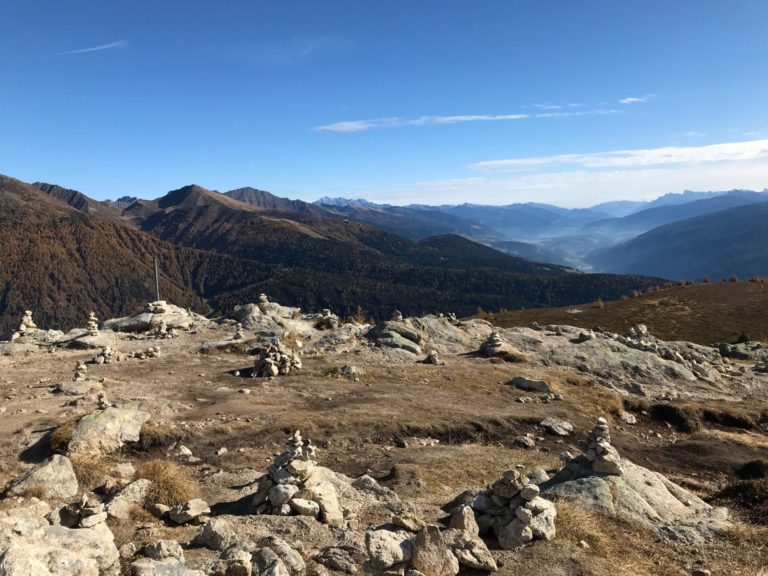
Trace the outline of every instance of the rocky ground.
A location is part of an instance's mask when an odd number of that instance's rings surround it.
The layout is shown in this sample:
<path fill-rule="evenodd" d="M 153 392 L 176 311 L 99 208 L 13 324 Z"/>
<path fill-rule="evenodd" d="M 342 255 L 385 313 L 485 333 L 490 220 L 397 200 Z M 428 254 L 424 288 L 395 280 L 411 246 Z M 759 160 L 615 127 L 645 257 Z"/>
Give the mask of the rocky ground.
<path fill-rule="evenodd" d="M 40 330 L 30 316 L 0 347 L 0 479 L 6 488 L 0 507 L 0 574 L 404 574 L 433 576 L 484 573 L 539 575 L 615 575 L 768 574 L 765 484 L 768 471 L 768 349 L 758 344 L 713 348 L 655 339 L 642 325 L 620 335 L 565 326 L 494 327 L 485 320 L 458 320 L 451 315 L 393 319 L 375 326 L 337 318 L 331 313 L 307 314 L 264 300 L 238 309 L 232 318 L 212 321 L 160 302 L 133 317 L 108 321 L 66 334 Z"/>

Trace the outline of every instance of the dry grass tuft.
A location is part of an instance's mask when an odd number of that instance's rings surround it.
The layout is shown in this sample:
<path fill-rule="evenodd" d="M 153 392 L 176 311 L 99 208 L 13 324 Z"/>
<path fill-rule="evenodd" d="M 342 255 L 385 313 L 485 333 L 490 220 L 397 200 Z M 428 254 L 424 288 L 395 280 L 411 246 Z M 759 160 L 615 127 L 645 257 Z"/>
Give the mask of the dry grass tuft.
<path fill-rule="evenodd" d="M 49 442 L 50 449 L 53 453 L 62 454 L 66 454 L 70 442 L 76 426 L 81 417 L 79 416 L 66 421 L 53 431 L 50 437 Z"/>
<path fill-rule="evenodd" d="M 80 486 L 87 490 L 91 490 L 96 487 L 101 485 L 110 474 L 110 464 L 102 458 L 98 456 L 88 455 L 71 455 L 70 459 Z"/>
<path fill-rule="evenodd" d="M 26 498 L 36 498 L 42 500 L 46 500 L 47 496 L 47 491 L 45 487 L 41 485 L 35 485 L 27 488 L 20 494 L 21 497 Z"/>
<path fill-rule="evenodd" d="M 184 434 L 181 430 L 166 423 L 160 422 L 148 422 L 142 426 L 140 440 L 136 446 L 137 449 L 143 452 L 165 452 L 176 443 L 183 438 Z"/>
<path fill-rule="evenodd" d="M 197 496 L 197 485 L 193 482 L 185 469 L 173 462 L 159 459 L 155 459 L 144 462 L 140 465 L 135 473 L 134 480 L 143 478 L 151 481 L 152 485 L 147 496 L 147 503 L 159 504 L 174 506 L 189 500 Z"/>
<path fill-rule="evenodd" d="M 288 348 L 292 350 L 297 350 L 297 351 L 301 349 L 301 339 L 297 333 L 291 331 L 287 331 L 281 340 L 281 343 Z"/>
<path fill-rule="evenodd" d="M 514 363 L 530 363 L 530 357 L 526 354 L 510 346 L 495 356 L 507 362 Z"/>

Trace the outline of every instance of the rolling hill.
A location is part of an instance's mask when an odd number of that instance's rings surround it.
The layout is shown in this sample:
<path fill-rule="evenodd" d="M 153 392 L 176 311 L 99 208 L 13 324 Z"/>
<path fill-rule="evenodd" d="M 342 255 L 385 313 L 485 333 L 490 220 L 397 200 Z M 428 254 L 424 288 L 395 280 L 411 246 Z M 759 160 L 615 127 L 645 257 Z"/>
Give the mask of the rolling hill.
<path fill-rule="evenodd" d="M 638 323 L 645 323 L 652 335 L 665 340 L 684 340 L 706 345 L 747 340 L 768 341 L 768 280 L 761 282 L 732 282 L 676 286 L 642 294 L 636 297 L 605 302 L 601 305 L 590 304 L 586 305 L 511 311 L 493 315 L 493 322 L 501 326 L 529 326 L 533 321 L 543 325 L 554 324 L 566 324 L 588 329 L 599 327 L 621 334 Z"/>
<path fill-rule="evenodd" d="M 585 228 L 593 232 L 606 235 L 618 240 L 625 240 L 663 225 L 736 207 L 768 201 L 768 194 L 749 191 L 732 191 L 721 195 L 686 203 L 665 205 L 645 209 L 620 218 L 615 218 L 600 220 L 588 224 Z"/>
<path fill-rule="evenodd" d="M 618 273 L 630 273 L 654 275 L 675 279 L 700 279 L 706 277 L 714 280 L 733 275 L 743 278 L 768 275 L 768 201 L 721 211 L 677 222 L 656 228 L 620 245 L 594 253 L 590 258 L 596 269 Z"/>
<path fill-rule="evenodd" d="M 414 242 L 367 225 L 305 213 L 261 208 L 197 186 L 179 188 L 156 200 L 134 202 L 116 219 L 78 210 L 66 203 L 77 196 L 60 197 L 5 176 L 0 179 L 0 241 L 3 247 L 0 270 L 0 329 L 13 328 L 26 307 L 37 311 L 40 326 L 64 329 L 83 325 L 90 309 L 103 318 L 134 312 L 154 296 L 151 265 L 154 258 L 160 260 L 162 297 L 201 312 L 230 309 L 234 305 L 257 300 L 259 293 L 309 309 L 330 308 L 344 316 L 360 308 L 376 318 L 386 318 L 396 306 L 407 314 L 447 311 L 467 314 L 479 307 L 493 309 L 567 304 L 617 296 L 627 291 L 656 284 L 658 280 L 636 276 L 590 275 L 510 256 L 451 234 Z"/>

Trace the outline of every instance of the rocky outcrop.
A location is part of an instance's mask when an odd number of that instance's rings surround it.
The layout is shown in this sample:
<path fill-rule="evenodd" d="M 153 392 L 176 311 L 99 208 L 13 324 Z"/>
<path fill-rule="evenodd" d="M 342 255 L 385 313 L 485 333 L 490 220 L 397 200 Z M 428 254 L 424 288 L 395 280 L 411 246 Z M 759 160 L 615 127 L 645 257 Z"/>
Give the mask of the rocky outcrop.
<path fill-rule="evenodd" d="M 65 499 L 76 495 L 79 489 L 77 478 L 69 458 L 59 455 L 54 455 L 23 474 L 11 483 L 6 491 L 7 495 L 24 495 L 33 491 L 43 492 L 47 498 Z"/>
<path fill-rule="evenodd" d="M 551 497 L 561 497 L 585 507 L 592 508 L 610 516 L 623 515 L 635 519 L 657 530 L 662 536 L 693 541 L 723 530 L 728 526 L 727 510 L 713 508 L 695 495 L 670 481 L 661 474 L 649 470 L 620 457 L 618 452 L 611 444 L 607 422 L 601 418 L 585 440 L 583 454 L 575 457 L 566 457 L 565 467 L 557 474 L 541 485 L 542 493 Z"/>
<path fill-rule="evenodd" d="M 386 321 L 373 327 L 366 335 L 370 339 L 378 346 L 388 348 L 400 349 L 416 355 L 422 355 L 421 345 L 423 338 L 420 332 L 406 321 Z"/>
<path fill-rule="evenodd" d="M 209 321 L 202 316 L 164 301 L 155 301 L 147 304 L 143 312 L 133 316 L 108 320 L 102 323 L 101 329 L 117 332 L 146 333 L 154 330 L 154 335 L 161 337 L 168 334 L 168 331 L 181 330 L 191 330 L 194 326 L 207 324 Z"/>
<path fill-rule="evenodd" d="M 63 525 L 51 525 L 46 518 L 51 508 L 45 503 L 33 498 L 29 500 L 20 499 L 6 504 L 0 514 L 0 574 L 7 576 L 19 576 L 65 574 L 69 576 L 90 576 L 115 574 L 119 572 L 119 556 L 112 533 L 105 523 L 100 522 L 91 527 L 69 528 Z"/>
<path fill-rule="evenodd" d="M 141 427 L 150 417 L 148 413 L 130 409 L 123 409 L 112 407 L 105 407 L 96 410 L 80 419 L 75 428 L 68 446 L 68 454 L 89 455 L 109 454 L 118 450 L 127 442 L 136 442 L 140 440 Z"/>

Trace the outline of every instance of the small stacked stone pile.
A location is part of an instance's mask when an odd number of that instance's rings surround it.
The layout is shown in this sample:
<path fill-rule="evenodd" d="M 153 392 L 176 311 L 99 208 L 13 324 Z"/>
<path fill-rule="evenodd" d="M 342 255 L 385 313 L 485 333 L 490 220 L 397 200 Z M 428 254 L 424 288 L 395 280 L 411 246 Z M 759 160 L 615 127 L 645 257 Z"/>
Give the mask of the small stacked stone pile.
<path fill-rule="evenodd" d="M 74 372 L 73 381 L 76 382 L 83 381 L 87 380 L 87 368 L 86 363 L 82 361 L 78 361 Z"/>
<path fill-rule="evenodd" d="M 159 301 L 149 302 L 145 307 L 145 312 L 156 314 L 162 314 L 166 312 L 167 302 L 160 300 Z"/>
<path fill-rule="evenodd" d="M 98 354 L 94 358 L 92 363 L 100 365 L 103 364 L 109 364 L 120 360 L 119 356 L 114 353 L 113 349 L 109 346 L 104 346 Z"/>
<path fill-rule="evenodd" d="M 89 336 L 98 336 L 99 332 L 99 324 L 98 319 L 93 311 L 90 312 L 87 324 L 87 328 Z"/>
<path fill-rule="evenodd" d="M 318 330 L 330 330 L 334 329 L 338 327 L 340 323 L 338 316 L 332 313 L 330 309 L 322 309 L 320 317 L 315 324 L 315 328 Z"/>
<path fill-rule="evenodd" d="M 243 327 L 241 323 L 237 323 L 235 329 L 235 333 L 233 337 L 233 340 L 243 340 L 245 337 L 244 331 Z"/>
<path fill-rule="evenodd" d="M 488 356 L 493 356 L 495 351 L 496 351 L 503 347 L 506 343 L 505 341 L 497 331 L 492 331 L 491 333 L 481 346 L 480 351 L 484 354 Z"/>
<path fill-rule="evenodd" d="M 106 394 L 103 392 L 99 392 L 97 396 L 97 409 L 100 410 L 107 410 L 105 409 L 116 407 L 116 404 L 108 401 Z"/>
<path fill-rule="evenodd" d="M 176 329 L 172 328 L 168 328 L 166 322 L 161 320 L 156 324 L 150 332 L 150 336 L 156 339 L 168 339 L 177 337 L 178 333 Z"/>
<path fill-rule="evenodd" d="M 437 351 L 433 349 L 428 352 L 427 356 L 424 361 L 424 363 L 429 364 L 436 365 L 440 365 L 444 364 Z"/>
<path fill-rule="evenodd" d="M 403 321 L 403 314 L 398 310 L 394 310 L 394 311 L 391 318 L 392 321 L 401 322 Z"/>
<path fill-rule="evenodd" d="M 259 354 L 254 363 L 254 368 L 252 373 L 252 377 L 271 377 L 281 375 L 286 375 L 294 371 L 299 371 L 302 367 L 302 362 L 297 352 L 286 347 L 277 340 L 275 343 L 271 343 L 259 350 Z"/>
<path fill-rule="evenodd" d="M 317 465 L 313 458 L 317 451 L 309 439 L 304 440 L 299 431 L 295 431 L 287 442 L 285 451 L 276 457 L 264 476 L 259 480 L 258 489 L 253 498 L 252 504 L 255 514 L 296 515 L 315 517 L 334 527 L 343 527 L 343 517 L 334 486 L 329 481 L 322 481 L 308 486 L 308 480 Z"/>
<path fill-rule="evenodd" d="M 88 496 L 88 494 L 83 494 L 81 500 L 63 507 L 59 512 L 60 522 L 64 525 L 70 528 L 91 528 L 106 521 L 107 517 L 104 504 L 101 502 Z"/>
<path fill-rule="evenodd" d="M 555 525 L 556 509 L 554 503 L 539 496 L 540 490 L 538 486 L 530 483 L 528 478 L 513 468 L 504 473 L 502 477 L 491 485 L 470 504 L 475 513 L 481 533 L 491 531 L 495 534 L 502 549 L 511 549 L 518 548 L 535 539 L 552 540 L 556 533 Z"/>
<path fill-rule="evenodd" d="M 754 372 L 761 373 L 768 373 L 768 361 L 760 361 L 758 362 L 757 362 L 753 369 Z"/>
<path fill-rule="evenodd" d="M 18 328 L 17 331 L 12 334 L 11 339 L 12 341 L 20 337 L 27 335 L 27 333 L 39 329 L 33 320 L 32 315 L 32 311 L 26 310 Z"/>
<path fill-rule="evenodd" d="M 158 358 L 161 356 L 161 352 L 159 346 L 152 346 L 143 351 L 132 352 L 128 356 L 131 358 L 143 359 Z"/>
<path fill-rule="evenodd" d="M 500 358 L 506 361 L 513 362 L 517 362 L 526 361 L 526 356 L 520 351 L 506 341 L 495 329 L 480 346 L 480 353 L 489 358 Z"/>
<path fill-rule="evenodd" d="M 611 445 L 611 441 L 609 428 L 606 418 L 599 417 L 595 426 L 587 436 L 587 449 L 584 453 L 585 458 L 591 463 L 592 469 L 596 472 L 603 474 L 616 475 L 623 475 L 623 470 L 621 466 L 621 458 L 617 450 Z"/>

